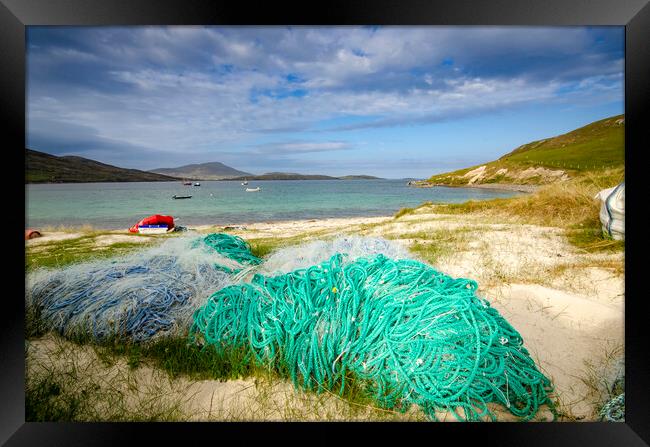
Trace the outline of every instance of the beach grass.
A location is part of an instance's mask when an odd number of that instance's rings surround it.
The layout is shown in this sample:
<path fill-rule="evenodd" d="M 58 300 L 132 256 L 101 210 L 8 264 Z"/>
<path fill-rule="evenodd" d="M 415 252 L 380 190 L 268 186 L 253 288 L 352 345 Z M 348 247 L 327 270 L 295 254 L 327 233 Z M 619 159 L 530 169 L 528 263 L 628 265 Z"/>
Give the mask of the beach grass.
<path fill-rule="evenodd" d="M 117 340 L 89 343 L 90 340 L 65 340 L 53 334 L 39 334 L 55 342 L 57 348 L 50 352 L 47 360 L 29 358 L 28 365 L 26 391 L 26 421 L 164 421 L 187 420 L 187 415 L 180 411 L 181 399 L 187 399 L 188 395 L 173 397 L 161 387 L 158 391 L 161 395 L 149 410 L 128 408 L 127 395 L 119 389 L 140 368 L 152 367 L 165 372 L 170 380 L 181 378 L 187 379 L 187 383 L 208 380 L 222 381 L 253 378 L 260 391 L 257 404 L 260 408 L 253 419 L 264 419 L 277 412 L 267 394 L 276 383 L 290 380 L 289 368 L 278 355 L 276 362 L 263 364 L 255 360 L 250 350 L 238 347 L 218 351 L 211 345 L 201 347 L 188 341 L 186 337 L 167 337 L 142 345 Z M 348 417 L 363 415 L 375 420 L 390 418 L 424 420 L 424 414 L 404 415 L 400 412 L 377 407 L 373 398 L 360 381 L 348 374 L 345 387 L 339 382 L 329 390 L 295 390 L 294 395 L 302 395 L 311 401 L 315 412 L 323 399 L 332 397 L 341 402 Z M 281 409 L 287 420 L 322 419 L 322 414 L 296 414 L 291 402 L 286 402 Z M 109 380 L 111 386 L 105 387 L 107 380 L 98 380 L 102 370 L 120 371 Z M 79 353 L 90 348 L 93 353 L 82 357 L 93 361 L 82 362 Z M 236 414 L 228 416 L 229 420 L 239 420 Z M 127 366 L 122 370 L 116 366 L 120 363 Z M 340 408 L 336 418 L 341 419 Z M 162 399 L 166 395 L 172 399 Z"/>
<path fill-rule="evenodd" d="M 482 214 L 488 217 L 506 222 L 519 223 L 562 228 L 570 242 L 576 247 L 590 251 L 622 250 L 625 242 L 612 240 L 603 234 L 599 217 L 600 201 L 594 198 L 599 191 L 616 185 L 624 180 L 624 168 L 616 168 L 586 173 L 581 177 L 544 186 L 532 193 L 510 198 L 479 201 L 469 201 L 458 204 L 425 204 L 416 210 L 421 211 L 429 210 L 444 214 Z"/>
<path fill-rule="evenodd" d="M 394 214 L 394 218 L 397 219 L 405 215 L 412 214 L 415 212 L 416 208 L 403 207 Z"/>
<path fill-rule="evenodd" d="M 57 421 L 169 421 L 182 420 L 184 416 L 180 410 L 182 401 L 192 397 L 170 393 L 166 388 L 163 380 L 151 381 L 144 386 L 138 386 L 135 376 L 128 370 L 113 367 L 109 371 L 102 367 L 102 363 L 99 357 L 88 355 L 89 347 L 80 349 L 75 345 L 59 337 L 54 336 L 47 339 L 52 346 L 39 356 L 30 355 L 31 341 L 26 342 L 25 420 L 30 422 Z"/>
<path fill-rule="evenodd" d="M 104 233 L 94 233 L 81 236 L 76 238 L 50 242 L 26 247 L 25 254 L 25 267 L 27 272 L 39 268 L 60 268 L 72 264 L 86 261 L 94 259 L 108 258 L 125 254 L 143 246 L 143 242 L 116 242 L 105 245 L 100 245 L 96 243 L 96 237 Z"/>

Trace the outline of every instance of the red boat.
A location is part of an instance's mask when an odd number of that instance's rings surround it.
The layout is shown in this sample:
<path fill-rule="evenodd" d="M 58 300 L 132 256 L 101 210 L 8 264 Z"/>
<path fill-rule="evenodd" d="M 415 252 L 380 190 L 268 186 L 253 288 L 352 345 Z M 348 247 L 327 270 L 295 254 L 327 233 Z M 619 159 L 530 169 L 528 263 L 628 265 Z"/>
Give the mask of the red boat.
<path fill-rule="evenodd" d="M 25 240 L 31 239 L 37 237 L 41 237 L 41 233 L 39 231 L 31 229 L 26 229 L 25 232 Z"/>
<path fill-rule="evenodd" d="M 153 215 L 143 219 L 134 225 L 129 229 L 129 232 L 135 233 L 139 232 L 139 226 L 162 225 L 167 226 L 167 230 L 174 228 L 174 221 L 172 216 L 157 215 Z"/>

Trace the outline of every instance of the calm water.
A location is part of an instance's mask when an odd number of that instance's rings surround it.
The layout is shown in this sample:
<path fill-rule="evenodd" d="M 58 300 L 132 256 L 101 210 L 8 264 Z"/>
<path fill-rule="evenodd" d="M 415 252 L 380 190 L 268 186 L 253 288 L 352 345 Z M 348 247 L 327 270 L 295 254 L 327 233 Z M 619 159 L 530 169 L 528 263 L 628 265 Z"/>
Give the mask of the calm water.
<path fill-rule="evenodd" d="M 404 180 L 304 180 L 300 181 L 251 181 L 247 187 L 261 186 L 262 190 L 255 193 L 245 192 L 245 187 L 235 181 L 202 181 L 200 187 L 184 186 L 179 182 L 52 184 L 26 185 L 26 224 L 33 228 L 61 224 L 71 226 L 90 224 L 98 228 L 115 229 L 128 228 L 142 218 L 154 214 L 172 215 L 179 225 L 215 224 L 220 225 L 268 221 L 338 217 L 391 215 L 402 207 L 413 207 L 426 201 L 452 203 L 518 195 L 514 192 L 465 188 L 409 188 Z M 192 199 L 172 200 L 172 195 L 192 195 Z"/>

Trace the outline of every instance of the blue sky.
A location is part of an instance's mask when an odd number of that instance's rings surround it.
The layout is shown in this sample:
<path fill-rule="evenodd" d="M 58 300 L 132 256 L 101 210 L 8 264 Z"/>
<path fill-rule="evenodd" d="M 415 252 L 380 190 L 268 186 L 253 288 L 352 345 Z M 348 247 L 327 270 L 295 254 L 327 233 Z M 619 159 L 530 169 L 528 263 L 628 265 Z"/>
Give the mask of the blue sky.
<path fill-rule="evenodd" d="M 215 161 L 252 173 L 278 171 L 336 175 L 367 174 L 390 178 L 421 177 L 490 161 L 529 141 L 550 137 L 624 111 L 624 27 L 200 27 L 28 27 L 27 33 L 27 147 L 57 155 L 76 155 L 127 168 L 149 169 Z"/>

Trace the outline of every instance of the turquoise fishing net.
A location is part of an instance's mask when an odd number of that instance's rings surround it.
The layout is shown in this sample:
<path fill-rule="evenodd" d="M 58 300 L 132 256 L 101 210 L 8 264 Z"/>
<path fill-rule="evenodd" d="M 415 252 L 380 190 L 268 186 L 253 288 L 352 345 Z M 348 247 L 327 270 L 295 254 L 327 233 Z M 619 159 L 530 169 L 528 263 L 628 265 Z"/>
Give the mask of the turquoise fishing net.
<path fill-rule="evenodd" d="M 228 286 L 214 293 L 195 313 L 191 333 L 193 339 L 220 349 L 245 348 L 262 364 L 279 361 L 288 369 L 295 386 L 319 392 L 340 387 L 341 394 L 352 377 L 383 407 L 404 412 L 415 403 L 434 420 L 438 411 L 451 412 L 459 420 L 497 419 L 489 404 L 500 404 L 517 417 L 527 421 L 535 415 L 540 405 L 546 404 L 553 408 L 548 396 L 552 384 L 538 369 L 524 346 L 520 334 L 485 300 L 476 295 L 477 284 L 473 280 L 452 278 L 420 262 L 408 259 L 394 260 L 381 255 L 344 262 L 343 255 L 337 254 L 321 264 L 275 276 L 254 275 L 251 282 Z"/>

